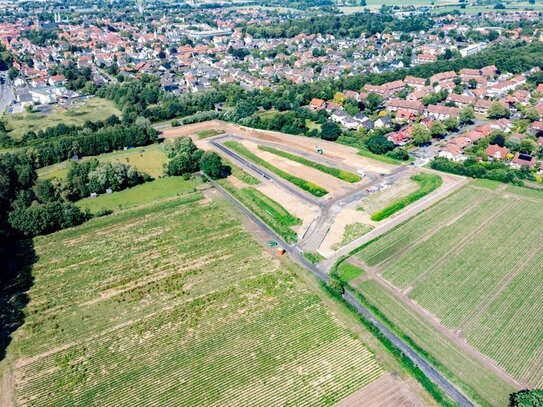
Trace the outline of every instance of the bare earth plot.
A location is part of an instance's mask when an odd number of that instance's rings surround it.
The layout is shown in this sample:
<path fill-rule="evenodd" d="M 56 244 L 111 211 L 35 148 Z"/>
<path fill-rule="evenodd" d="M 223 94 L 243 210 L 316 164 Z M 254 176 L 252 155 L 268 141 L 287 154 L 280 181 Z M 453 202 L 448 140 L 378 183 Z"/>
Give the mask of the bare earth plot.
<path fill-rule="evenodd" d="M 207 199 L 188 203 L 181 198 L 125 211 L 89 222 L 81 226 L 35 239 L 35 250 L 39 259 L 32 269 L 34 279 L 24 325 L 16 332 L 3 363 L 4 383 L 13 383 L 11 400 L 4 400 L 3 405 L 48 406 L 84 405 L 113 406 L 181 405 L 185 406 L 332 405 L 383 376 L 384 371 L 371 352 L 342 325 L 317 295 L 290 270 L 268 254 L 242 227 L 238 219 Z"/>
<path fill-rule="evenodd" d="M 425 319 L 449 334 L 451 338 L 466 341 L 469 347 L 483 354 L 482 359 L 491 368 L 497 366 L 509 375 L 502 375 L 505 380 L 512 377 L 523 386 L 538 387 L 543 384 L 543 320 L 540 313 L 543 308 L 543 253 L 540 249 L 543 242 L 543 193 L 518 194 L 515 189 L 493 191 L 470 185 L 367 246 L 357 256 L 382 284 L 390 284 L 397 296 L 407 298 Z M 494 396 L 505 404 L 503 391 L 493 389 L 490 381 L 471 381 L 472 386 L 491 401 Z M 376 283 L 368 280 L 358 288 L 365 293 L 372 291 L 369 285 Z M 454 372 L 455 368 L 442 353 L 442 363 Z M 431 352 L 432 345 L 428 345 L 422 336 L 420 345 Z"/>

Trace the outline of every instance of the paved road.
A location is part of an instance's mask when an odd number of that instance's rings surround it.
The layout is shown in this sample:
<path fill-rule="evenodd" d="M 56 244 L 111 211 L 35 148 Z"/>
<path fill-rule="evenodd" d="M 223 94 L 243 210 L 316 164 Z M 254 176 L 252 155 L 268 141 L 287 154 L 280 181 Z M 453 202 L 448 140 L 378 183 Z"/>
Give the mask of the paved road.
<path fill-rule="evenodd" d="M 217 141 L 229 136 L 224 136 L 220 138 L 213 139 L 210 143 L 222 152 L 261 176 L 266 179 L 276 183 L 293 195 L 303 200 L 321 208 L 325 207 L 326 203 L 315 197 L 307 195 L 296 188 L 291 186 L 287 183 L 283 182 L 281 178 L 272 173 L 262 169 L 258 166 L 223 145 L 219 141 Z"/>
<path fill-rule="evenodd" d="M 342 297 L 350 304 L 366 319 L 372 324 L 402 352 L 407 357 L 420 368 L 423 373 L 452 399 L 462 407 L 472 407 L 475 405 L 466 397 L 449 381 L 443 376 L 407 344 L 393 333 L 379 321 L 347 290 Z M 328 274 L 307 261 L 302 255 L 299 249 L 286 243 L 286 242 L 250 211 L 241 204 L 219 185 L 211 179 L 210 183 L 236 207 L 252 220 L 260 230 L 271 238 L 279 242 L 286 251 L 296 263 L 313 273 L 318 279 L 324 282 L 328 282 L 329 278 Z"/>

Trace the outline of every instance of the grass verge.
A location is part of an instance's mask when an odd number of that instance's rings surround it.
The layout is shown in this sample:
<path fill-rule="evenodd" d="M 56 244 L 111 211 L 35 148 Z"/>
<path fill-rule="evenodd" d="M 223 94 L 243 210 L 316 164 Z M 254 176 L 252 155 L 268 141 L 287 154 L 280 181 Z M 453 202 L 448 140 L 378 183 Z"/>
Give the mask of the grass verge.
<path fill-rule="evenodd" d="M 358 175 L 349 171 L 337 169 L 337 168 L 327 166 L 287 152 L 273 148 L 265 146 L 258 146 L 259 149 L 285 158 L 291 160 L 333 176 L 341 180 L 351 183 L 359 182 L 362 178 Z"/>
<path fill-rule="evenodd" d="M 256 178 L 245 171 L 239 167 L 235 165 L 230 161 L 224 158 L 222 158 L 223 165 L 225 165 L 231 168 L 231 173 L 234 177 L 248 185 L 256 185 L 261 184 L 261 181 Z"/>
<path fill-rule="evenodd" d="M 307 260 L 312 264 L 316 264 L 323 260 L 324 258 L 323 256 L 317 253 L 306 251 L 303 254 L 304 258 Z"/>
<path fill-rule="evenodd" d="M 251 152 L 238 142 L 232 141 L 226 141 L 224 144 L 229 148 L 233 150 L 254 162 L 295 185 L 317 197 L 321 197 L 327 194 L 327 190 L 318 185 L 292 175 L 272 165 Z"/>
<path fill-rule="evenodd" d="M 290 227 L 301 223 L 300 219 L 295 217 L 279 204 L 259 191 L 251 187 L 239 189 L 226 180 L 220 180 L 216 182 L 248 209 L 276 232 L 288 243 L 292 243 L 297 241 L 297 235 Z"/>
<path fill-rule="evenodd" d="M 421 173 L 411 177 L 411 179 L 420 185 L 419 189 L 411 194 L 398 200 L 390 205 L 375 213 L 371 216 L 371 220 L 376 221 L 380 221 L 389 217 L 393 214 L 404 208 L 410 204 L 418 200 L 438 188 L 442 185 L 442 179 L 439 175 Z"/>
<path fill-rule="evenodd" d="M 359 149 L 358 154 L 358 155 L 372 159 L 386 164 L 395 165 L 402 165 L 410 162 L 408 161 L 402 161 L 383 155 L 375 154 L 368 150 L 364 149 Z"/>

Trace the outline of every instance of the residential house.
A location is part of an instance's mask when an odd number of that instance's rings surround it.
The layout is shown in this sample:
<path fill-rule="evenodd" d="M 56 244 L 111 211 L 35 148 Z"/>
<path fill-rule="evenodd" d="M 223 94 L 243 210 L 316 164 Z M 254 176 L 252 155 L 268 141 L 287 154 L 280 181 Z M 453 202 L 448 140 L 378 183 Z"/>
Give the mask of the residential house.
<path fill-rule="evenodd" d="M 379 129 L 387 127 L 392 125 L 392 121 L 390 117 L 388 116 L 380 116 L 374 123 L 374 127 Z"/>
<path fill-rule="evenodd" d="M 453 93 L 452 93 L 447 96 L 446 101 L 447 102 L 453 102 L 459 107 L 463 108 L 468 106 L 473 105 L 476 103 L 476 99 L 474 96 L 470 96 L 460 95 Z"/>
<path fill-rule="evenodd" d="M 474 111 L 477 113 L 486 115 L 487 113 L 488 115 L 488 110 L 491 106 L 493 102 L 489 100 L 483 99 L 479 99 L 475 102 Z"/>
<path fill-rule="evenodd" d="M 446 146 L 439 152 L 438 156 L 446 158 L 452 161 L 463 161 L 467 158 L 463 155 L 462 149 L 458 146 L 453 144 L 450 144 Z"/>
<path fill-rule="evenodd" d="M 425 116 L 438 120 L 444 120 L 451 117 L 456 117 L 460 114 L 460 109 L 455 107 L 450 107 L 439 105 L 428 105 L 425 112 Z"/>
<path fill-rule="evenodd" d="M 530 130 L 534 132 L 537 135 L 543 134 L 543 121 L 539 121 L 532 123 L 532 125 L 530 126 Z"/>
<path fill-rule="evenodd" d="M 511 162 L 511 167 L 516 169 L 527 168 L 531 169 L 535 166 L 536 162 L 536 158 L 528 154 L 519 153 L 517 152 Z"/>
<path fill-rule="evenodd" d="M 506 158 L 507 154 L 509 154 L 509 150 L 505 147 L 502 147 L 498 145 L 492 144 L 494 145 L 489 145 L 485 150 L 486 155 L 487 154 L 488 158 L 491 158 L 497 160 L 502 160 Z"/>
<path fill-rule="evenodd" d="M 316 111 L 321 110 L 326 108 L 326 103 L 324 100 L 316 98 L 313 98 L 310 103 L 309 106 L 309 107 L 312 111 Z"/>
<path fill-rule="evenodd" d="M 421 102 L 417 101 L 410 100 L 396 99 L 391 99 L 387 104 L 387 110 L 390 112 L 401 110 L 409 112 L 415 114 L 421 114 L 424 110 L 424 106 Z"/>

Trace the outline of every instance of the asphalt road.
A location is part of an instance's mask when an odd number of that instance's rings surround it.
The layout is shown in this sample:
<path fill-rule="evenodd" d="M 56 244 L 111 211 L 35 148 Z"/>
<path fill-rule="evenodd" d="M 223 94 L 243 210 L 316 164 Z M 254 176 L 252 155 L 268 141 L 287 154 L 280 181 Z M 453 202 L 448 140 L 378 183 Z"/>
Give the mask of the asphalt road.
<path fill-rule="evenodd" d="M 403 353 L 407 357 L 434 383 L 454 401 L 462 407 L 472 407 L 475 405 L 448 380 L 437 371 L 434 367 L 418 354 L 406 343 L 394 334 L 385 326 L 348 291 L 345 291 L 343 298 L 351 305 L 367 320 L 373 325 Z M 288 244 L 264 223 L 250 211 L 241 204 L 219 185 L 211 179 L 211 184 L 235 206 L 254 222 L 257 227 L 264 233 L 279 243 L 296 263 L 313 273 L 317 278 L 325 283 L 329 281 L 329 275 L 306 260 L 298 248 Z"/>
<path fill-rule="evenodd" d="M 309 203 L 323 208 L 326 204 L 318 199 L 305 194 L 286 183 L 272 173 L 262 169 L 248 160 L 224 146 L 224 145 L 217 141 L 229 136 L 223 136 L 225 137 L 218 138 L 211 141 L 211 144 L 222 152 L 258 174 L 263 178 L 270 180 L 276 183 L 293 195 Z"/>

